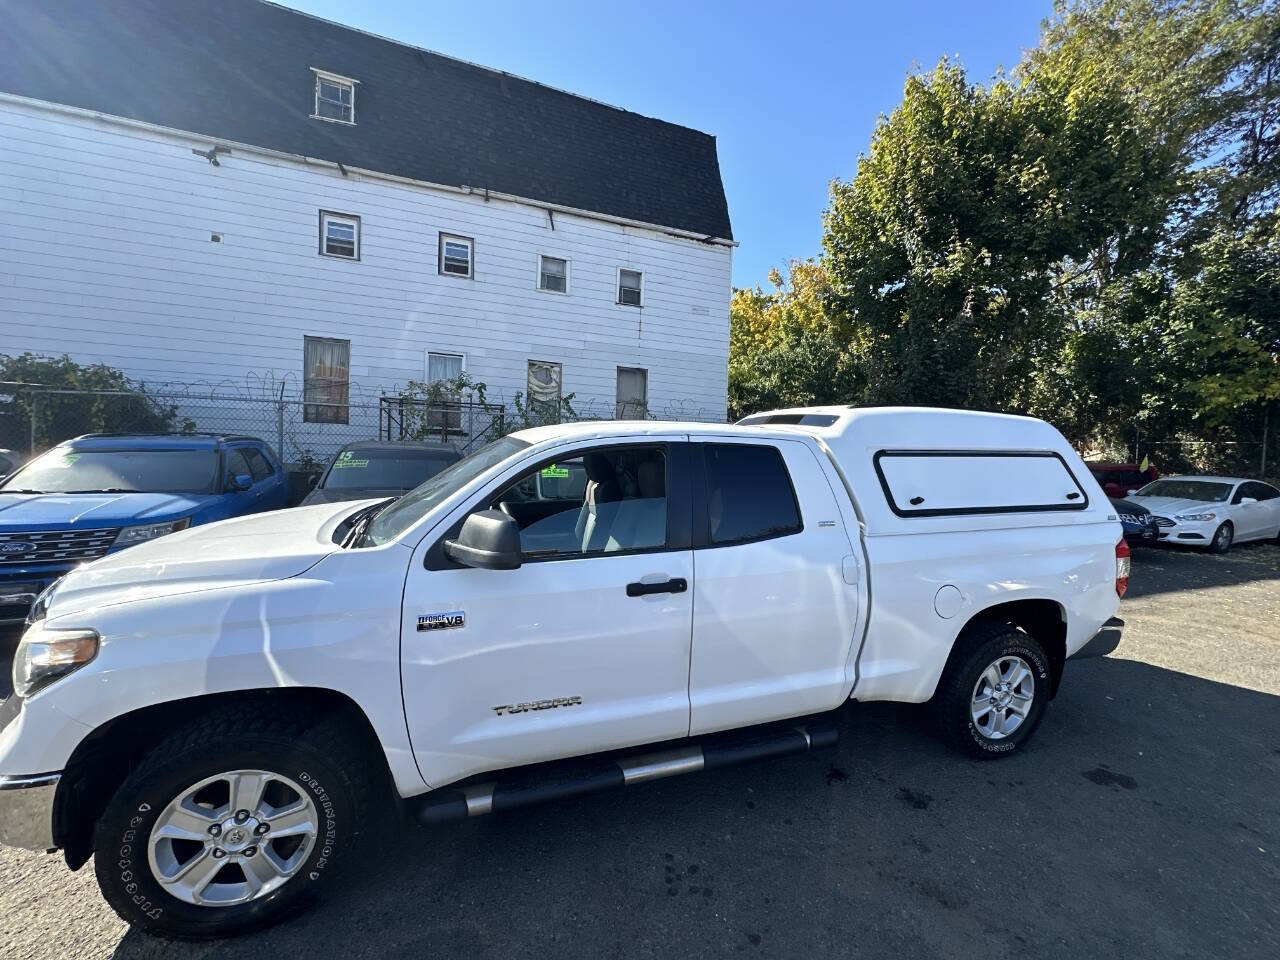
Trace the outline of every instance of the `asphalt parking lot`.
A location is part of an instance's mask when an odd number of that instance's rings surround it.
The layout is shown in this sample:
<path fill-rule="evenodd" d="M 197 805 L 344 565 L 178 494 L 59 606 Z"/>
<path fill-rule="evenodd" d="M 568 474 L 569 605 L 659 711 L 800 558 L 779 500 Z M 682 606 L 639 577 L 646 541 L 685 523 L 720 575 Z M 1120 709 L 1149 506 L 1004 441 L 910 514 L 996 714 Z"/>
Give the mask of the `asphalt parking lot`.
<path fill-rule="evenodd" d="M 409 826 L 370 837 L 342 889 L 310 913 L 248 939 L 177 946 L 128 932 L 101 900 L 89 868 L 70 875 L 57 858 L 0 849 L 0 957 L 275 958 L 340 951 L 346 958 L 555 956 L 559 957 L 858 956 L 941 957 L 1280 957 L 1280 545 L 1239 546 L 1224 558 L 1160 548 L 1135 550 L 1133 583 L 1120 613 L 1128 622 L 1125 641 L 1112 657 L 1073 664 L 1032 748 L 1003 762 L 976 763 L 952 754 L 928 734 L 918 709 L 856 704 L 843 716 L 841 744 L 833 750 L 659 783 L 432 831 Z"/>

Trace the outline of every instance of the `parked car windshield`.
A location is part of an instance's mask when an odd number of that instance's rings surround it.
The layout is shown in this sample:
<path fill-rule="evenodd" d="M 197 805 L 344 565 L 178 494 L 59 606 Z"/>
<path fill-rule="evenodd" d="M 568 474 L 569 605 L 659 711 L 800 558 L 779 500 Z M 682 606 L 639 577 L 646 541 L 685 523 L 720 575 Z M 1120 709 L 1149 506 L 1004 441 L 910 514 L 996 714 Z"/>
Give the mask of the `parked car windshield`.
<path fill-rule="evenodd" d="M 218 468 L 218 453 L 212 450 L 90 450 L 54 449 L 41 456 L 0 485 L 0 490 L 16 489 L 54 493 L 112 491 L 125 492 L 209 493 L 214 491 Z"/>
<path fill-rule="evenodd" d="M 369 525 L 363 541 L 369 545 L 379 545 L 396 538 L 454 492 L 491 468 L 529 446 L 528 442 L 509 436 L 492 442 L 450 466 L 411 491 L 380 512 Z"/>
<path fill-rule="evenodd" d="M 1154 481 L 1138 491 L 1138 496 L 1149 497 L 1165 497 L 1210 502 L 1225 502 L 1230 495 L 1233 485 L 1229 483 L 1170 479 Z"/>
<path fill-rule="evenodd" d="M 422 451 L 404 448 L 343 450 L 330 468 L 322 485 L 324 489 L 410 490 L 437 474 L 450 464 L 457 462 L 457 455 L 441 451 Z"/>

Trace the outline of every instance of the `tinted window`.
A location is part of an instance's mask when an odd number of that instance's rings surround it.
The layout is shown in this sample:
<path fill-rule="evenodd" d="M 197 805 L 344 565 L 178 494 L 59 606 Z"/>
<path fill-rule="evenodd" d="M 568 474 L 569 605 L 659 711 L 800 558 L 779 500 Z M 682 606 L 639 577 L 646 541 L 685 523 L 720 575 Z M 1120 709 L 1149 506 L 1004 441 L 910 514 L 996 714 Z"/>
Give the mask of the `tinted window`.
<path fill-rule="evenodd" d="M 252 448 L 246 448 L 244 453 L 249 464 L 252 476 L 255 482 L 267 479 L 275 473 L 274 468 L 264 455 L 259 450 Z"/>
<path fill-rule="evenodd" d="M 410 490 L 439 473 L 446 467 L 458 460 L 457 455 L 444 451 L 420 451 L 400 449 L 360 449 L 343 450 L 334 461 L 323 483 L 325 489 Z"/>
<path fill-rule="evenodd" d="M 786 535 L 801 530 L 802 526 L 791 482 L 780 452 L 772 446 L 715 444 L 704 446 L 707 477 L 707 502 L 711 543 L 726 544 Z"/>
<path fill-rule="evenodd" d="M 247 460 L 243 451 L 239 449 L 232 449 L 227 452 L 227 474 L 229 478 L 245 475 L 253 476 Z"/>
<path fill-rule="evenodd" d="M 573 556 L 663 548 L 667 542 L 667 466 L 664 451 L 656 447 L 630 447 L 589 451 L 535 468 L 508 485 L 491 504 L 514 518 L 520 527 L 523 553 L 530 557 Z"/>
<path fill-rule="evenodd" d="M 1254 485 L 1257 490 L 1256 497 L 1260 500 L 1267 500 L 1280 498 L 1280 492 L 1270 485 L 1261 483 L 1255 483 Z"/>
<path fill-rule="evenodd" d="M 1274 498 L 1277 494 L 1275 490 L 1267 485 L 1257 482 L 1250 482 L 1241 485 L 1234 499 L 1237 503 L 1243 498 L 1252 498 L 1258 501 L 1262 501 Z"/>
<path fill-rule="evenodd" d="M 76 450 L 59 448 L 46 453 L 8 480 L 4 486 L 8 488 L 55 492 L 118 490 L 133 492 L 181 492 L 206 493 L 212 490 L 217 475 L 218 454 L 211 450 L 124 451 Z"/>

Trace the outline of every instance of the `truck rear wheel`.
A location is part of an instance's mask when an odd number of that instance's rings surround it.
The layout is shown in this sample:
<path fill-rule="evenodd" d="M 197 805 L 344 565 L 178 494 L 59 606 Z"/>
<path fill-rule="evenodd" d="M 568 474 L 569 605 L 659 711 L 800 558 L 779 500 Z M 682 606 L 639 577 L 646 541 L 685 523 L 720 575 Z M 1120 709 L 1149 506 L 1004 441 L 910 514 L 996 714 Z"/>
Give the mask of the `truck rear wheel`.
<path fill-rule="evenodd" d="M 975 625 L 964 638 L 965 650 L 947 667 L 932 704 L 943 738 L 965 753 L 984 759 L 993 759 L 1016 751 L 1031 737 L 1042 718 L 1049 696 L 1051 681 L 1049 659 L 1041 644 L 1033 637 L 1008 624 L 991 622 Z"/>
<path fill-rule="evenodd" d="M 229 936 L 265 926 L 304 906 L 328 882 L 359 831 L 367 801 L 368 783 L 357 742 L 336 722 L 292 712 L 266 712 L 246 705 L 213 710 L 167 737 L 120 786 L 95 828 L 95 872 L 105 900 L 130 925 L 169 938 L 198 939 Z"/>

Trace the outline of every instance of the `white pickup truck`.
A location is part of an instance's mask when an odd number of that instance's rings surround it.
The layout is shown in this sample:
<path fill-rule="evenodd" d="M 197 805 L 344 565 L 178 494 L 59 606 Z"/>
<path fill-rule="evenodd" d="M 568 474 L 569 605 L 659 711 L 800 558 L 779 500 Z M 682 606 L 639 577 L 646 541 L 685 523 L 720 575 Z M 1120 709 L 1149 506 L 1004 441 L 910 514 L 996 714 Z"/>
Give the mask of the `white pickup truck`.
<path fill-rule="evenodd" d="M 1119 641 L 1118 600 L 1128 581 L 1128 552 L 1107 499 L 1060 433 L 1037 419 L 942 410 L 832 407 L 758 414 L 737 425 L 601 422 L 529 429 L 491 443 L 397 500 L 302 507 L 189 529 L 79 567 L 40 597 L 14 657 L 14 694 L 0 705 L 0 842 L 63 853 L 73 869 L 91 857 L 105 898 L 130 924 L 171 937 L 225 936 L 271 922 L 325 887 L 369 816 L 396 803 L 425 824 L 828 744 L 836 739 L 830 713 L 850 699 L 931 702 L 943 736 L 976 757 L 995 757 L 1022 748 L 1038 724 L 1071 656 L 1110 651 Z"/>

